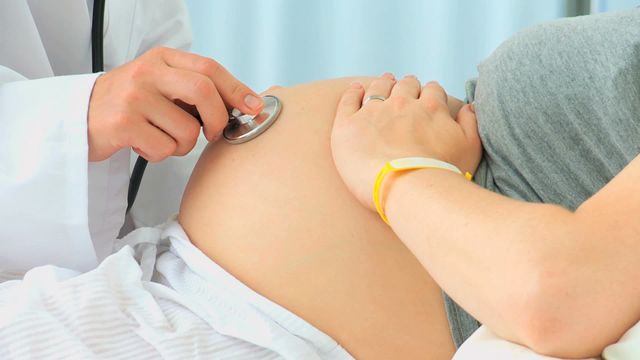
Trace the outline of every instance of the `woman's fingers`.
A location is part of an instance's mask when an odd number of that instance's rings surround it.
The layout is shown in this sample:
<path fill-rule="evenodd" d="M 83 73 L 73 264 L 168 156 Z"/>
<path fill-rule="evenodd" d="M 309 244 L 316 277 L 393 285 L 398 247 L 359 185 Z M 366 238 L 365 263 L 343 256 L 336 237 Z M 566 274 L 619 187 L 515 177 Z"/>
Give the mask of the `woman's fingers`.
<path fill-rule="evenodd" d="M 347 118 L 357 112 L 361 108 L 363 97 L 364 92 L 364 88 L 362 84 L 358 82 L 353 82 L 350 86 L 345 92 L 342 96 L 340 101 L 337 107 L 336 114 L 336 121 L 341 121 Z"/>
<path fill-rule="evenodd" d="M 447 105 L 448 97 L 446 93 L 442 87 L 436 81 L 431 81 L 425 85 L 422 89 L 420 96 L 420 102 L 425 105 L 428 110 L 434 112 L 444 110 L 448 112 L 448 107 Z"/>
<path fill-rule="evenodd" d="M 413 75 L 407 75 L 396 83 L 391 93 L 391 97 L 407 97 L 409 98 L 416 99 L 420 96 L 421 85 L 418 79 Z"/>
<path fill-rule="evenodd" d="M 364 99 L 366 99 L 371 96 L 380 96 L 384 98 L 384 99 L 388 99 L 390 95 L 395 83 L 395 79 L 392 74 L 386 73 L 381 77 L 371 82 L 365 92 Z M 377 100 L 372 98 L 371 102 L 381 102 L 383 99 Z"/>

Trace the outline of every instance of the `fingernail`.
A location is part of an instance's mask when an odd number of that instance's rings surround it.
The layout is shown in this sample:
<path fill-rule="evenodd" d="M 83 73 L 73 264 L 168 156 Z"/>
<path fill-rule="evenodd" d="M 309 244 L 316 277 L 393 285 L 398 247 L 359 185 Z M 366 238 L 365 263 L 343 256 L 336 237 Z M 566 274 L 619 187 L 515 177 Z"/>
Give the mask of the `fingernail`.
<path fill-rule="evenodd" d="M 245 105 L 247 105 L 250 109 L 254 110 L 258 110 L 262 106 L 263 102 L 261 99 L 251 94 L 248 94 L 244 99 Z"/>
<path fill-rule="evenodd" d="M 469 106 L 469 110 L 475 114 L 475 107 L 473 103 L 470 103 Z"/>
<path fill-rule="evenodd" d="M 440 85 L 437 81 L 433 80 L 431 81 L 430 81 L 425 85 Z"/>
<path fill-rule="evenodd" d="M 391 80 L 396 80 L 395 76 L 393 76 L 395 75 L 389 72 L 387 72 L 382 75 L 382 77 L 383 77 L 387 78 Z"/>
<path fill-rule="evenodd" d="M 362 88 L 363 85 L 358 81 L 355 81 L 350 84 L 350 86 L 351 88 L 358 89 Z"/>
<path fill-rule="evenodd" d="M 418 79 L 416 75 L 412 74 L 409 74 L 404 77 L 409 78 L 411 78 Z"/>

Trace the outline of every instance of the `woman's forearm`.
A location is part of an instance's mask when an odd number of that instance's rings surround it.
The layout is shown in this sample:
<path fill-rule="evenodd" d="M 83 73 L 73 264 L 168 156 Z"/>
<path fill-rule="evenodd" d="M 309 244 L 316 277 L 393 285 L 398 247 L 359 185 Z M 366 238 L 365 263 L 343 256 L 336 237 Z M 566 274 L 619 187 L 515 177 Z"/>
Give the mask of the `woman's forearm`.
<path fill-rule="evenodd" d="M 471 313 L 498 333 L 513 340 L 522 341 L 523 336 L 517 326 L 511 326 L 530 319 L 525 318 L 532 305 L 530 301 L 536 293 L 542 291 L 539 271 L 541 267 L 540 249 L 547 240 L 569 236 L 572 213 L 556 206 L 521 202 L 497 195 L 469 182 L 459 175 L 441 170 L 423 170 L 398 175 L 387 180 L 386 212 L 391 224 L 398 235 L 449 294 Z M 504 318 L 499 320 L 495 314 L 502 314 Z"/>
<path fill-rule="evenodd" d="M 394 230 L 440 285 L 462 306 L 497 333 L 510 340 L 522 343 L 542 353 L 568 357 L 584 357 L 598 355 L 603 347 L 614 342 L 634 322 L 633 309 L 615 298 L 628 297 L 610 284 L 621 277 L 613 268 L 624 263 L 610 260 L 623 257 L 609 249 L 614 238 L 603 238 L 585 226 L 585 217 L 554 205 L 521 202 L 493 193 L 467 181 L 459 175 L 441 170 L 421 170 L 389 178 L 386 211 Z M 610 309 L 617 303 L 620 307 L 614 315 Z"/>

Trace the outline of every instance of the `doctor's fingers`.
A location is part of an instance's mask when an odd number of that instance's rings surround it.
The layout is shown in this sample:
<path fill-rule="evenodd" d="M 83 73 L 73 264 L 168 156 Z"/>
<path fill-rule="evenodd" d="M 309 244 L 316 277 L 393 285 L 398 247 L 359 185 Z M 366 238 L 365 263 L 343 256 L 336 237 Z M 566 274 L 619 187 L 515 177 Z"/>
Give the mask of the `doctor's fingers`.
<path fill-rule="evenodd" d="M 197 119 L 184 110 L 179 106 L 160 95 L 155 95 L 145 103 L 142 112 L 148 122 L 163 131 L 172 138 L 177 144 L 175 152 L 171 155 L 181 156 L 185 155 L 191 151 L 197 142 L 201 129 L 200 124 Z"/>
<path fill-rule="evenodd" d="M 162 49 L 161 54 L 163 59 L 169 66 L 199 73 L 209 77 L 216 87 L 224 102 L 228 107 L 238 108 L 241 112 L 249 114 L 258 114 L 262 109 L 264 104 L 262 98 L 244 84 L 237 79 L 225 68 L 213 59 L 194 54 L 172 49 Z"/>
<path fill-rule="evenodd" d="M 174 154 L 177 148 L 177 144 L 175 140 L 166 133 L 149 122 L 145 121 L 132 121 L 128 135 L 128 142 L 133 149 L 147 160 L 151 162 L 158 162 Z"/>
<path fill-rule="evenodd" d="M 193 72 L 180 69 L 170 68 L 155 79 L 157 88 L 163 96 L 172 101 L 178 99 L 197 108 L 203 123 L 205 137 L 211 141 L 221 134 L 229 119 L 227 110 L 213 82 L 206 76 Z"/>

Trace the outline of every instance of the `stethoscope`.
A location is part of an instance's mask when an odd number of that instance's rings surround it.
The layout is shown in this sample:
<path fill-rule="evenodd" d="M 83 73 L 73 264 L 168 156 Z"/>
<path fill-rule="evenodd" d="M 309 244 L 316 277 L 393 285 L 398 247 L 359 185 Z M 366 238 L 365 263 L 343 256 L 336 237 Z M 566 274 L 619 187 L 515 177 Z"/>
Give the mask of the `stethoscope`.
<path fill-rule="evenodd" d="M 256 138 L 267 130 L 277 119 L 282 109 L 282 105 L 279 99 L 274 96 L 268 95 L 263 97 L 264 103 L 263 111 L 256 115 L 250 115 L 241 113 L 238 109 L 232 109 L 229 113 L 229 121 L 223 132 L 223 137 L 229 144 L 241 144 Z M 92 19 L 91 42 L 92 40 L 92 72 L 104 72 L 103 36 L 105 0 L 94 0 L 94 5 Z M 127 214 L 133 205 L 139 189 L 148 161 L 141 156 L 138 156 L 131 175 L 128 191 L 128 202 L 126 212 Z M 202 123 L 199 116 L 195 116 Z"/>

